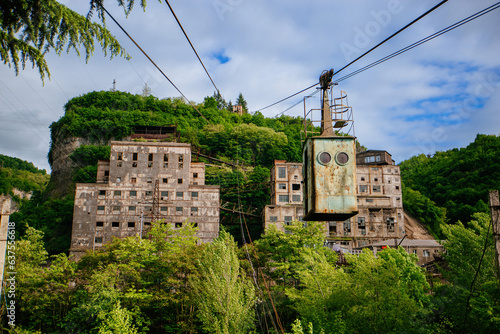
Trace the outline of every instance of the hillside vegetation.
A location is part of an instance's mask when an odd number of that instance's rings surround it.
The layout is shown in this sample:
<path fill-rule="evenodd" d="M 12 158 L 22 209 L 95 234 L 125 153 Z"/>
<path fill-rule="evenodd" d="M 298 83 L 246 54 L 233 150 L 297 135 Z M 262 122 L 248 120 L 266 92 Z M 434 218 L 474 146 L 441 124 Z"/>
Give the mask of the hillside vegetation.
<path fill-rule="evenodd" d="M 403 200 L 405 208 L 429 226 L 431 230 L 439 236 L 442 224 L 447 223 L 453 224 L 459 221 L 464 222 L 471 220 L 472 215 L 477 212 L 488 212 L 488 190 L 500 189 L 500 137 L 492 135 L 477 135 L 474 142 L 463 148 L 450 150 L 442 152 L 436 152 L 431 158 L 424 155 L 415 156 L 401 163 L 401 173 L 404 184 Z"/>
<path fill-rule="evenodd" d="M 31 163 L 17 158 L 9 157 L 4 155 L 0 155 L 0 195 L 11 195 L 15 200 L 19 201 L 21 199 L 14 195 L 13 188 L 28 193 L 32 193 L 36 191 L 42 191 L 45 187 L 49 179 L 49 175 L 46 175 L 46 170 L 40 170 Z"/>

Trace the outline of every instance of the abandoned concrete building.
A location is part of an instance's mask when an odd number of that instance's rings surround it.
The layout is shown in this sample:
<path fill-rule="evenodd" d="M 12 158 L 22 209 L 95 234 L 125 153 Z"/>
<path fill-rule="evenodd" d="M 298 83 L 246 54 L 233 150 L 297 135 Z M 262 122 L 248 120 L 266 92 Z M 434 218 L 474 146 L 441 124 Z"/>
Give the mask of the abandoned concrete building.
<path fill-rule="evenodd" d="M 197 235 L 201 242 L 210 242 L 219 235 L 219 186 L 205 185 L 205 163 L 191 162 L 191 144 L 168 142 L 112 141 L 111 147 L 110 161 L 98 161 L 97 183 L 77 183 L 76 188 L 70 253 L 78 258 L 87 250 L 96 249 L 111 241 L 112 237 L 122 238 L 135 235 L 145 236 L 151 225 L 152 220 L 163 220 L 174 228 L 180 228 L 186 220 L 195 224 L 199 229 Z M 141 135 L 134 135 L 142 138 L 157 139 L 158 135 L 152 135 L 150 130 Z"/>
<path fill-rule="evenodd" d="M 325 232 L 329 245 L 338 244 L 343 247 L 349 249 L 366 246 L 379 241 L 401 238 L 405 235 L 404 216 L 399 165 L 395 165 L 390 154 L 385 151 L 368 150 L 357 154 L 356 160 L 358 214 L 348 220 L 325 222 Z M 303 183 L 302 172 L 302 164 L 276 160 L 271 172 L 271 204 L 265 207 L 263 217 L 265 229 L 271 224 L 275 224 L 278 228 L 283 229 L 294 220 L 302 220 L 304 213 L 302 205 L 302 187 Z"/>

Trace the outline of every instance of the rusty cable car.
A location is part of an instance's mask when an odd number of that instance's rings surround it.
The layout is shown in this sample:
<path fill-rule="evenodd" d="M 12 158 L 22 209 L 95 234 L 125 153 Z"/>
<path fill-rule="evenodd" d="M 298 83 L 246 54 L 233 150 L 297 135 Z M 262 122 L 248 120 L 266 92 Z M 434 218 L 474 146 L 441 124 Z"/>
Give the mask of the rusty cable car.
<path fill-rule="evenodd" d="M 303 148 L 304 206 L 304 221 L 342 221 L 350 218 L 358 213 L 357 203 L 356 168 L 356 139 L 354 133 L 352 108 L 347 105 L 347 95 L 341 91 L 341 96 L 330 101 L 334 84 L 332 83 L 333 69 L 322 73 L 320 77 L 320 87 L 322 94 L 322 109 L 312 109 L 307 112 L 306 103 L 304 98 L 304 122 L 305 140 Z M 321 132 L 318 137 L 314 135 L 314 123 L 313 114 L 315 110 L 321 112 Z M 350 126 L 352 130 L 352 135 L 347 134 L 343 135 L 339 131 Z"/>

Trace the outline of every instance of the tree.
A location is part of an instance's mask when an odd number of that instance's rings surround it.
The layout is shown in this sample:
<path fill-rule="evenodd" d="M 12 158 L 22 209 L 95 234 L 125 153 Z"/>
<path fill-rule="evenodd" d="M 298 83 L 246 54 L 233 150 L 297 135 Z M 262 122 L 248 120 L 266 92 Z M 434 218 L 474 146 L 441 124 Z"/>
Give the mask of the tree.
<path fill-rule="evenodd" d="M 191 276 L 190 282 L 198 309 L 198 317 L 202 321 L 204 329 L 211 333 L 235 334 L 248 332 L 253 327 L 255 300 L 254 288 L 251 282 L 245 277 L 243 272 L 240 268 L 239 262 L 236 252 L 236 244 L 232 236 L 225 231 L 221 231 L 220 236 L 209 245 L 198 264 L 199 276 Z"/>
<path fill-rule="evenodd" d="M 240 92 L 237 99 L 236 100 L 236 105 L 238 105 L 242 106 L 244 113 L 247 113 L 248 111 L 247 101 L 244 98 L 241 92 Z"/>
<path fill-rule="evenodd" d="M 83 46 L 87 61 L 93 53 L 96 40 L 105 54 L 110 53 L 112 57 L 118 55 L 124 57 L 129 57 L 118 42 L 105 27 L 103 0 L 90 0 L 91 5 L 87 18 L 71 10 L 62 4 L 54 0 L 21 0 L 17 1 L 0 1 L 0 59 L 10 67 L 14 67 L 15 73 L 19 73 L 20 68 L 24 69 L 28 61 L 37 68 L 43 81 L 46 74 L 50 79 L 50 73 L 45 57 L 46 53 L 53 49 L 59 56 L 64 50 L 68 51 L 72 49 L 79 55 Z M 119 5 L 124 7 L 127 14 L 133 8 L 134 0 L 123 1 L 118 0 Z M 102 24 L 89 21 L 95 10 Z M 141 0 L 141 7 L 145 7 L 147 1 Z"/>

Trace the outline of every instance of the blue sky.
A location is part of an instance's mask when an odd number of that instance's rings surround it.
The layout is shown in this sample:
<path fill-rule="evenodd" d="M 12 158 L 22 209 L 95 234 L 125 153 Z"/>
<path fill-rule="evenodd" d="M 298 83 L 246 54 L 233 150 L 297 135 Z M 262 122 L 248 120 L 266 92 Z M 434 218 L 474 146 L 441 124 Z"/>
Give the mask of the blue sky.
<path fill-rule="evenodd" d="M 322 70 L 341 67 L 435 5 L 439 1 L 394 0 L 316 1 L 207 0 L 177 1 L 170 0 L 171 4 L 223 96 L 234 102 L 241 91 L 251 110 L 256 110 L 316 83 Z M 361 143 L 371 149 L 383 149 L 389 151 L 397 163 L 419 153 L 428 154 L 457 147 L 462 147 L 473 141 L 477 133 L 500 134 L 500 34 L 500 10 L 496 10 L 476 20 L 375 67 L 341 82 L 335 89 L 346 91 L 354 111 L 356 134 Z M 17 75 L 4 64 L 0 68 L 0 153 L 34 162 L 38 167 L 49 169 L 46 157 L 50 143 L 49 124 L 63 116 L 63 106 L 71 98 L 96 90 L 109 90 L 116 79 L 116 89 L 139 94 L 146 83 L 158 98 L 176 97 L 180 94 L 165 80 L 112 22 L 108 19 L 107 26 L 132 56 L 130 61 L 117 58 L 110 60 L 97 50 L 87 64 L 73 53 L 57 56 L 50 52 L 47 57 L 52 78 L 43 85 L 37 72 L 29 68 Z M 127 19 L 115 0 L 109 0 L 106 7 L 191 101 L 200 102 L 215 92 L 213 87 L 165 4 L 150 0 L 144 13 L 138 5 Z M 495 3 L 491 1 L 454 0 L 448 2 L 389 42 L 343 71 L 344 75 L 402 48 Z M 312 90 L 262 112 L 266 116 L 275 116 L 299 101 Z M 85 16 L 89 2 L 79 0 L 59 1 Z M 299 104 L 284 113 L 293 116 L 303 115 L 303 106 Z"/>

